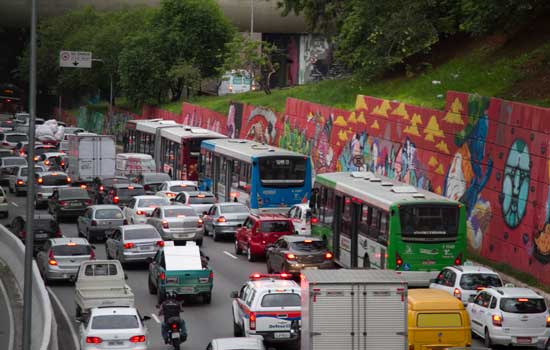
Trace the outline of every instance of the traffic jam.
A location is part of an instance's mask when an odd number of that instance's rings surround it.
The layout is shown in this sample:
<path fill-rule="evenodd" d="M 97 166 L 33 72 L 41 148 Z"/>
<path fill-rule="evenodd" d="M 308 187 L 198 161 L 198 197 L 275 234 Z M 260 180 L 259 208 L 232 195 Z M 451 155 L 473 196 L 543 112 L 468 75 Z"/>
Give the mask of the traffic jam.
<path fill-rule="evenodd" d="M 233 139 L 212 131 L 160 119 L 128 120 L 121 145 L 113 135 L 100 135 L 53 120 L 37 120 L 34 173 L 27 166 L 29 114 L 19 113 L 3 121 L 0 136 L 0 212 L 5 226 L 24 243 L 27 234 L 34 235 L 34 260 L 46 286 L 59 293 L 80 349 L 292 349 L 315 350 L 351 349 L 491 349 L 499 346 L 550 349 L 550 316 L 545 299 L 535 291 L 505 283 L 497 272 L 466 260 L 467 233 L 465 209 L 461 203 L 367 171 L 315 174 L 310 156 L 249 140 Z M 33 233 L 26 232 L 23 199 L 34 203 Z M 32 181 L 36 187 L 34 197 L 29 199 L 26 186 Z M 216 329 L 220 321 L 225 327 Z"/>

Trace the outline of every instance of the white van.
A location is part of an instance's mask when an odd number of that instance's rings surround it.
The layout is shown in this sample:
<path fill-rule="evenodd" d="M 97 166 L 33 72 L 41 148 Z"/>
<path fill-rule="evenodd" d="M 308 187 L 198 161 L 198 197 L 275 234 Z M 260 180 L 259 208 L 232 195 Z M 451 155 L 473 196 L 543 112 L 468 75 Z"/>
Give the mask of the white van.
<path fill-rule="evenodd" d="M 222 76 L 222 80 L 220 85 L 218 89 L 218 95 L 221 96 L 229 94 L 235 94 L 240 93 L 247 92 L 251 90 L 251 79 L 249 74 L 245 71 L 230 71 L 232 72 L 227 72 Z M 252 90 L 256 90 L 256 85 L 252 82 Z"/>
<path fill-rule="evenodd" d="M 156 165 L 154 160 L 151 155 L 140 153 L 120 153 L 116 155 L 115 175 L 120 176 L 125 176 L 131 179 L 137 178 L 140 174 L 145 173 L 150 173 L 156 171 Z"/>

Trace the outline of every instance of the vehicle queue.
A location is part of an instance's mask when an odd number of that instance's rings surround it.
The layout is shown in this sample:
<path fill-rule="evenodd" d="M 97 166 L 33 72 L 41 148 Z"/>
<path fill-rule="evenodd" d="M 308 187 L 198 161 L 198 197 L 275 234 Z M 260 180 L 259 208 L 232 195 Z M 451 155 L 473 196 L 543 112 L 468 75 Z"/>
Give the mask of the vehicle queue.
<path fill-rule="evenodd" d="M 302 320 L 313 315 L 303 314 L 300 280 L 303 270 L 372 269 L 395 271 L 412 287 L 430 287 L 430 301 L 411 289 L 403 318 L 408 316 L 408 336 L 404 340 L 408 349 L 472 346 L 471 334 L 481 337 L 487 347 L 499 344 L 550 348 L 550 317 L 543 298 L 529 289 L 506 286 L 496 272 L 465 263 L 466 232 L 465 211 L 462 204 L 368 172 L 318 174 L 313 185 L 311 162 L 308 156 L 247 140 L 233 140 L 206 130 L 158 120 L 128 122 L 132 125 L 126 137 L 126 153 L 116 153 L 110 137 L 75 131 L 75 136 L 68 136 L 68 153 L 48 151 L 37 158 L 35 207 L 47 209 L 48 213 L 37 213 L 34 217 L 36 261 L 45 283 L 66 279 L 75 282 L 76 319 L 80 322 L 81 349 L 109 348 L 148 349 L 149 343 L 145 318 L 139 315 L 131 289 L 126 283 L 125 265 L 144 261 L 148 266 L 147 288 L 162 310 L 166 309 L 162 332 L 166 343 L 177 348 L 189 337 L 179 314 L 170 311 L 170 301 L 196 300 L 211 304 L 215 277 L 208 258 L 200 249 L 206 236 L 233 243 L 235 255 L 244 254 L 249 261 L 265 260 L 268 274 L 252 274 L 239 291 L 231 292 L 234 337 L 261 336 L 266 345 L 280 348 L 301 343 L 303 349 L 329 349 L 321 345 L 300 339 Z M 29 179 L 26 159 L 11 144 L 2 146 L 9 151 L 1 164 L 0 177 L 16 194 L 25 193 Z M 61 219 L 76 221 L 79 238 L 66 238 L 58 227 Z M 240 339 L 217 339 L 208 344 L 208 349 L 236 349 Z M 24 217 L 17 216 L 10 221 L 11 232 L 25 240 Z M 104 241 L 107 260 L 97 260 L 93 242 Z M 83 161 L 82 151 L 102 155 L 89 162 Z M 0 191 L 0 213 L 8 196 Z M 264 343 L 245 339 L 242 343 L 249 342 L 263 350 Z M 316 323 L 311 319 L 304 323 L 309 326 Z"/>

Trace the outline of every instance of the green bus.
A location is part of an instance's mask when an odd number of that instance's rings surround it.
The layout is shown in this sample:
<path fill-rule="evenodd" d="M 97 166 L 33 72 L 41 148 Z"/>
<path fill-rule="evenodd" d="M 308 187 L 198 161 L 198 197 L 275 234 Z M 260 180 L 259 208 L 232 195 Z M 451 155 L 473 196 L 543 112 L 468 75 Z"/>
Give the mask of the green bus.
<path fill-rule="evenodd" d="M 312 233 L 326 240 L 336 260 L 342 267 L 353 268 L 393 269 L 399 271 L 430 271 L 432 276 L 446 266 L 462 264 L 465 258 L 467 239 L 466 212 L 464 205 L 441 196 L 370 172 L 337 172 L 320 174 L 316 176 L 314 192 L 310 205 L 318 222 L 312 229 Z"/>

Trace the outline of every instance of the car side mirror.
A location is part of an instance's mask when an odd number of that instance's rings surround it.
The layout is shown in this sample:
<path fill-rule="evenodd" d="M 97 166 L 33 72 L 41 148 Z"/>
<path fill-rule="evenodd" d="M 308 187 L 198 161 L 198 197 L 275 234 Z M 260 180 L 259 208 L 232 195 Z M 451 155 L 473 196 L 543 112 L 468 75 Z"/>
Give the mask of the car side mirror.
<path fill-rule="evenodd" d="M 151 317 L 146 315 L 147 316 L 144 316 L 142 317 L 142 321 L 148 321 L 152 318 Z"/>
<path fill-rule="evenodd" d="M 176 199 L 173 197 L 172 197 L 168 199 L 170 200 L 168 201 L 172 202 L 176 202 Z"/>
<path fill-rule="evenodd" d="M 238 291 L 233 291 L 230 293 L 230 297 L 233 298 L 238 298 Z"/>
<path fill-rule="evenodd" d="M 470 295 L 468 299 L 468 302 L 471 303 L 474 301 L 475 295 Z"/>

